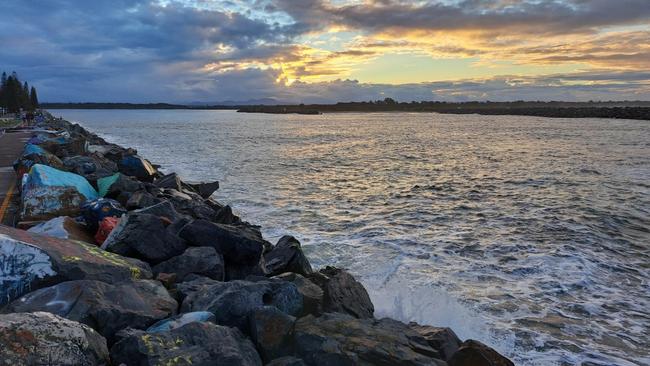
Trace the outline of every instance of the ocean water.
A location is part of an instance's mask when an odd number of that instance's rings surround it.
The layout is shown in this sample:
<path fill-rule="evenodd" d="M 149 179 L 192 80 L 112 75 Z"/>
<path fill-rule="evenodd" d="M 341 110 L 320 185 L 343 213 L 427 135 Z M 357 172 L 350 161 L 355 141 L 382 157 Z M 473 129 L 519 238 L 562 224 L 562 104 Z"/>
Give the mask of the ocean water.
<path fill-rule="evenodd" d="M 489 344 L 523 365 L 650 365 L 650 121 L 590 119 L 552 119 L 532 117 L 387 113 L 357 114 L 329 114 L 317 116 L 240 114 L 230 111 L 83 111 L 61 110 L 53 114 L 77 122 L 113 142 L 137 148 L 142 155 L 189 180 L 219 180 L 222 186 L 214 198 L 231 205 L 245 220 L 262 225 L 265 237 L 273 242 L 286 233 L 299 238 L 315 268 L 328 264 L 349 268 L 368 289 L 379 315 L 453 328 L 461 338 L 474 338 Z"/>

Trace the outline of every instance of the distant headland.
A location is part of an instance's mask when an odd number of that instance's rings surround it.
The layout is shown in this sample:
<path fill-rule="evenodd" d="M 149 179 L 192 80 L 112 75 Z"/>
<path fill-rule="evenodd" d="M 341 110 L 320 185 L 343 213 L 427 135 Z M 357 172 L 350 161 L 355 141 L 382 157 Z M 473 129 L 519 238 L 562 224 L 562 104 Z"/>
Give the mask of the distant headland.
<path fill-rule="evenodd" d="M 562 118 L 608 118 L 650 120 L 650 101 L 599 101 L 595 102 L 527 101 L 498 102 L 482 101 L 460 102 L 425 101 L 417 102 L 398 102 L 390 98 L 382 100 L 363 102 L 341 102 L 334 104 L 254 105 L 192 105 L 161 103 L 138 104 L 130 103 L 42 103 L 42 107 L 46 109 L 175 109 L 198 110 L 234 110 L 245 113 L 298 114 L 312 114 L 354 112 L 358 113 L 371 112 L 426 112 L 450 114 L 514 115 L 521 115 Z"/>

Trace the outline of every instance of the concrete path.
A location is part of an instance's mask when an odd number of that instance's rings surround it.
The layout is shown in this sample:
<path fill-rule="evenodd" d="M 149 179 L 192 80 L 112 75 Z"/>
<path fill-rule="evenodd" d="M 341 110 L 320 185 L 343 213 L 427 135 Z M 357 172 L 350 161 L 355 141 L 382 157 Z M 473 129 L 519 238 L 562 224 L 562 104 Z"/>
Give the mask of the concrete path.
<path fill-rule="evenodd" d="M 12 166 L 14 161 L 19 157 L 27 140 L 31 137 L 32 133 L 28 131 L 20 131 L 16 132 L 6 132 L 0 136 L 0 223 L 14 225 L 15 205 L 12 205 L 12 201 L 13 195 L 17 192 L 16 188 L 17 178 Z"/>

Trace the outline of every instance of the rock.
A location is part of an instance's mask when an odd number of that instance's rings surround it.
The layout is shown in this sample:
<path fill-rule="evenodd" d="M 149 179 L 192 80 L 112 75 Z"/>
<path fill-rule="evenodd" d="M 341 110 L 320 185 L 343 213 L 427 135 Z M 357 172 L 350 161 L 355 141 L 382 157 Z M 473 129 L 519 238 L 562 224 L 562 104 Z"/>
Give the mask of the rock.
<path fill-rule="evenodd" d="M 262 362 L 251 341 L 245 338 L 238 330 L 204 322 L 194 322 L 169 331 L 153 333 L 141 332 L 134 332 L 117 342 L 111 349 L 110 355 L 114 365 L 124 364 L 129 365 L 204 365 L 261 366 Z"/>
<path fill-rule="evenodd" d="M 143 208 L 155 205 L 155 204 L 159 203 L 157 199 L 151 194 L 145 190 L 141 190 L 132 193 L 126 203 L 127 210 L 134 210 Z"/>
<path fill-rule="evenodd" d="M 62 216 L 78 216 L 80 213 L 80 207 L 86 200 L 85 196 L 80 193 L 73 187 L 53 187 L 40 187 L 24 190 L 22 196 L 20 215 L 23 221 L 31 221 L 48 220 L 55 217 Z"/>
<path fill-rule="evenodd" d="M 285 357 L 277 358 L 266 364 L 266 366 L 306 366 L 306 365 L 303 360 L 292 356 L 287 356 Z"/>
<path fill-rule="evenodd" d="M 304 360 L 307 364 L 316 366 L 333 365 L 433 365 L 446 366 L 445 362 L 437 358 L 439 354 L 427 344 L 426 340 L 403 323 L 387 318 L 379 320 L 375 319 L 358 319 L 346 314 L 332 313 L 327 313 L 317 318 L 311 315 L 299 319 L 295 324 L 294 339 L 296 354 Z"/>
<path fill-rule="evenodd" d="M 264 306 L 254 310 L 250 316 L 250 329 L 249 333 L 259 352 L 263 360 L 268 362 L 270 360 L 291 354 L 290 343 L 296 318 L 286 314 L 273 306 Z"/>
<path fill-rule="evenodd" d="M 291 272 L 303 275 L 308 275 L 312 273 L 312 269 L 310 264 L 303 252 L 299 241 L 292 236 L 283 236 L 272 250 L 264 255 L 265 262 L 267 271 L 271 276 L 280 274 L 286 272 Z"/>
<path fill-rule="evenodd" d="M 443 327 L 424 326 L 416 323 L 409 323 L 409 327 L 425 338 L 430 346 L 434 349 L 438 351 L 442 359 L 449 361 L 452 355 L 457 351 L 461 344 L 460 340 L 451 328 Z"/>
<path fill-rule="evenodd" d="M 127 258 L 111 253 L 106 252 L 93 245 L 70 241 L 31 233 L 0 225 L 0 306 L 28 292 L 64 281 L 85 279 L 96 280 L 112 283 L 139 278 L 148 279 L 152 277 L 151 270 L 147 264 L 138 260 Z"/>
<path fill-rule="evenodd" d="M 169 232 L 160 218 L 150 214 L 132 213 L 122 217 L 119 225 L 113 230 L 102 246 L 102 249 L 125 256 L 138 258 L 153 264 L 159 263 L 182 253 L 186 248 L 186 244 L 181 239 Z"/>
<path fill-rule="evenodd" d="M 328 266 L 318 272 L 307 277 L 313 282 L 319 286 L 324 291 L 324 303 L 323 310 L 326 312 L 334 312 L 347 313 L 358 318 L 372 318 L 375 310 L 367 292 L 361 283 L 355 280 L 347 271 L 333 267 Z"/>
<path fill-rule="evenodd" d="M 68 366 L 109 364 L 109 354 L 105 339 L 88 326 L 45 312 L 36 312 L 34 313 L 17 313 L 0 315 L 0 365 L 55 365 Z"/>
<path fill-rule="evenodd" d="M 229 225 L 217 224 L 204 220 L 196 220 L 191 223 L 184 226 L 179 234 L 181 238 L 185 239 L 189 245 L 196 246 L 210 246 L 216 249 L 218 253 L 222 254 L 227 264 L 256 265 L 259 263 L 264 246 L 264 242 L 260 233 L 246 228 L 242 228 Z"/>
<path fill-rule="evenodd" d="M 181 304 L 185 298 L 190 295 L 198 291 L 201 291 L 208 286 L 214 284 L 215 280 L 202 276 L 193 274 L 189 274 L 189 275 L 185 277 L 185 281 L 177 284 L 176 289 L 177 299 Z"/>
<path fill-rule="evenodd" d="M 242 220 L 238 216 L 234 215 L 230 206 L 225 206 L 217 210 L 215 215 L 212 220 L 213 222 L 217 223 L 230 225 L 239 223 Z"/>
<path fill-rule="evenodd" d="M 67 170 L 75 173 L 84 177 L 91 182 L 95 182 L 99 179 L 115 174 L 118 171 L 117 164 L 105 158 L 99 154 L 90 154 L 86 156 L 75 156 L 64 159 L 63 162 Z"/>
<path fill-rule="evenodd" d="M 134 211 L 133 213 L 140 214 L 149 214 L 157 216 L 166 218 L 173 222 L 182 219 L 181 215 L 175 210 L 173 205 L 168 201 L 162 201 L 152 206 L 148 206 Z M 178 230 L 173 233 L 178 236 Z"/>
<path fill-rule="evenodd" d="M 137 155 L 126 155 L 119 161 L 118 166 L 120 172 L 126 175 L 135 177 L 139 180 L 145 182 L 149 182 L 153 181 L 156 171 L 151 164 L 145 159 Z"/>
<path fill-rule="evenodd" d="M 493 349 L 478 341 L 474 340 L 467 340 L 460 345 L 460 347 L 451 357 L 448 362 L 449 366 L 514 366 L 514 363 Z"/>
<path fill-rule="evenodd" d="M 170 201 L 178 212 L 196 219 L 212 220 L 216 215 L 216 211 L 209 205 L 198 194 L 190 192 L 181 192 L 174 189 L 164 189 L 162 193 L 158 195 L 158 198 L 168 200 Z"/>
<path fill-rule="evenodd" d="M 181 180 L 176 173 L 171 173 L 164 176 L 154 181 L 154 186 L 161 188 L 167 188 L 174 189 L 178 191 L 182 190 Z"/>
<path fill-rule="evenodd" d="M 251 265 L 246 265 L 228 264 L 226 267 L 225 277 L 226 281 L 239 280 L 245 279 L 250 276 L 265 276 L 266 274 L 263 263 L 263 259 L 259 263 Z"/>
<path fill-rule="evenodd" d="M 240 280 L 227 282 L 210 281 L 200 280 L 202 284 L 195 287 L 196 291 L 188 293 L 181 305 L 181 312 L 200 311 L 209 311 L 215 314 L 217 324 L 236 327 L 246 334 L 249 330 L 248 317 L 252 311 L 265 305 L 275 306 L 284 313 L 294 316 L 301 314 L 302 310 L 302 297 L 294 284 L 284 281 L 267 279 L 262 281 L 254 282 Z M 178 291 L 186 291 L 186 288 Z"/>
<path fill-rule="evenodd" d="M 102 198 L 85 202 L 82 207 L 82 215 L 85 222 L 92 232 L 97 232 L 99 225 L 106 217 L 112 217 L 119 218 L 128 212 L 120 205 L 120 203 L 112 199 Z"/>
<path fill-rule="evenodd" d="M 305 315 L 309 314 L 318 315 L 322 313 L 324 294 L 323 290 L 318 286 L 301 275 L 294 273 L 289 272 L 273 277 L 275 278 L 294 283 L 303 297 L 303 313 L 300 315 Z"/>
<path fill-rule="evenodd" d="M 148 333 L 152 333 L 168 331 L 174 329 L 181 327 L 192 322 L 214 322 L 215 318 L 214 314 L 210 312 L 202 311 L 194 312 L 180 314 L 176 316 L 166 319 L 161 320 L 150 327 L 146 330 Z"/>
<path fill-rule="evenodd" d="M 138 191 L 144 190 L 144 186 L 143 183 L 131 177 L 120 173 L 113 174 L 115 175 L 102 178 L 97 181 L 98 189 L 100 196 L 110 198 L 116 199 L 125 193 L 131 194 Z"/>
<path fill-rule="evenodd" d="M 203 198 L 206 199 L 210 197 L 215 191 L 219 189 L 219 184 L 218 180 L 213 182 L 197 183 L 187 183 L 188 186 L 197 193 Z"/>
<path fill-rule="evenodd" d="M 224 281 L 224 263 L 223 258 L 213 247 L 189 247 L 182 254 L 171 258 L 154 266 L 152 269 L 155 273 L 176 273 L 178 281 L 182 281 L 188 274 L 192 273 L 205 276 L 218 281 Z"/>
<path fill-rule="evenodd" d="M 28 232 L 69 240 L 76 240 L 91 244 L 94 244 L 94 240 L 87 230 L 87 228 L 70 217 L 66 216 L 61 216 L 35 226 L 29 229 Z"/>
<path fill-rule="evenodd" d="M 87 325 L 95 329 L 111 343 L 116 332 L 127 327 L 139 329 L 144 329 L 156 322 L 175 314 L 178 304 L 157 281 L 149 280 L 142 280 L 113 284 L 97 281 L 82 280 L 63 282 L 56 285 L 31 292 L 9 304 L 3 311 L 8 312 L 27 312 L 46 311 Z"/>

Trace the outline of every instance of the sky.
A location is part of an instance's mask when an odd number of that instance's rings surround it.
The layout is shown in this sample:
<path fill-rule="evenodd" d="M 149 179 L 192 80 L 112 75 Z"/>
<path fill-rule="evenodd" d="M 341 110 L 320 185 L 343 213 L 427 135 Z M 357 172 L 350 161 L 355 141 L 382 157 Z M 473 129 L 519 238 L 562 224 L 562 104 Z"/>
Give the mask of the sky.
<path fill-rule="evenodd" d="M 400 101 L 533 100 L 650 100 L 650 0 L 239 0 L 152 0 L 2 0 L 0 15 L 0 70 L 13 71 L 38 88 L 40 100 L 52 102 L 142 102 L 199 103 L 262 101 L 269 103 L 325 103 L 375 100 L 391 97 Z"/>

